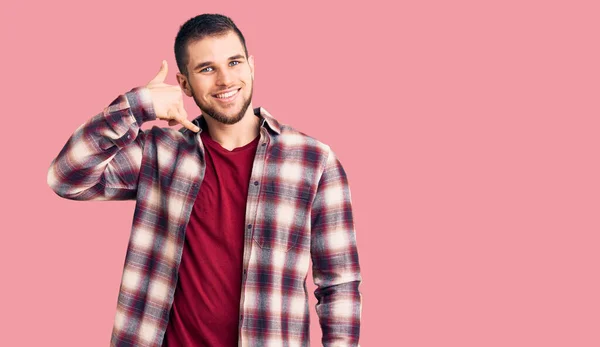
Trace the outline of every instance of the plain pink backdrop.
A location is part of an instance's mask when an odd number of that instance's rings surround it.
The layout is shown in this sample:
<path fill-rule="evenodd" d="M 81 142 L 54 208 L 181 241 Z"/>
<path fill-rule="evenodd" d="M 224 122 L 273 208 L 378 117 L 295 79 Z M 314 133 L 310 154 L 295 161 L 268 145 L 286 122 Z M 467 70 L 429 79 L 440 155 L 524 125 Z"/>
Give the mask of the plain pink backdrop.
<path fill-rule="evenodd" d="M 256 59 L 255 106 L 265 106 L 275 117 L 332 146 L 345 166 L 351 185 L 363 282 L 362 346 L 600 346 L 600 168 L 599 161 L 600 90 L 598 1 L 421 1 L 399 2 L 375 0 L 353 2 L 231 2 L 175 1 L 153 4 L 141 1 L 65 2 L 10 2 L 0 10 L 2 83 L 1 188 L 2 193 L 0 325 L 2 346 L 108 346 L 112 328 L 121 274 L 135 202 L 77 202 L 58 198 L 45 183 L 48 166 L 75 129 L 122 93 L 148 82 L 157 72 L 163 58 L 170 64 L 168 83 L 176 84 L 173 42 L 179 26 L 189 18 L 208 11 L 230 15 L 245 34 L 249 51 Z M 319 346 L 321 334 L 311 299 L 312 343 Z M 200 113 L 188 97 L 185 104 L 191 119 Z M 167 123 L 150 122 L 146 128 Z M 311 297 L 314 286 L 309 276 Z"/>

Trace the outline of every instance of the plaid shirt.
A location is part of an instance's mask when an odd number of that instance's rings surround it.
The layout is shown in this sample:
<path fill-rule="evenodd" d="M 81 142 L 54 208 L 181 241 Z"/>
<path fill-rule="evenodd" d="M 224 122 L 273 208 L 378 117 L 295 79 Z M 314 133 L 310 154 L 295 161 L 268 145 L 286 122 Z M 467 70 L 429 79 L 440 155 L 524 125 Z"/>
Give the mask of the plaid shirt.
<path fill-rule="evenodd" d="M 239 346 L 309 346 L 309 315 L 306 279 L 311 260 L 317 302 L 316 309 L 323 334 L 323 346 L 358 346 L 362 301 L 359 286 L 361 279 L 348 180 L 340 162 L 330 147 L 276 120 L 263 108 L 258 108 L 260 122 L 260 140 L 254 159 L 247 200 L 239 324 Z M 120 96 L 101 112 L 77 128 L 49 167 L 47 182 L 55 193 L 64 198 L 75 200 L 136 200 L 135 212 L 123 270 L 110 346 L 161 346 L 175 292 L 187 224 L 204 175 L 204 147 L 198 134 L 183 128 L 179 130 L 154 126 L 149 130 L 140 130 L 141 123 L 156 119 L 148 88 L 137 87 Z M 193 122 L 202 128 L 206 121 L 199 115 Z"/>

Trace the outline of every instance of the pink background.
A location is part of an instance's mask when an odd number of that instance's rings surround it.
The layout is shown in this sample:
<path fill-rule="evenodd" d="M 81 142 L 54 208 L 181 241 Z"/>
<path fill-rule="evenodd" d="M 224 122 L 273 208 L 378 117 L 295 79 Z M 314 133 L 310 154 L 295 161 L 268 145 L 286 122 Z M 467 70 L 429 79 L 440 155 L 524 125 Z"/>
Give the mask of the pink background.
<path fill-rule="evenodd" d="M 364 280 L 361 287 L 364 298 L 361 346 L 600 346 L 600 204 L 599 125 L 600 65 L 598 1 L 427 1 L 399 2 L 375 0 L 355 2 L 296 2 L 283 5 L 272 2 L 173 1 L 154 5 L 142 1 L 64 2 L 14 2 L 2 5 L 0 22 L 2 39 L 2 171 L 0 323 L 2 346 L 108 346 L 112 328 L 121 274 L 135 202 L 76 202 L 58 198 L 45 183 L 48 166 L 74 130 L 122 93 L 149 81 L 166 58 L 170 68 L 167 83 L 176 84 L 173 42 L 179 26 L 190 17 L 207 11 L 230 15 L 246 35 L 249 51 L 256 59 L 255 106 L 265 106 L 275 117 L 332 146 L 346 168 L 352 190 L 359 251 Z M 314 310 L 313 284 L 310 278 L 313 345 L 320 345 L 321 334 Z M 199 113 L 191 98 L 184 101 L 191 119 Z M 143 128 L 167 123 L 151 122 Z"/>

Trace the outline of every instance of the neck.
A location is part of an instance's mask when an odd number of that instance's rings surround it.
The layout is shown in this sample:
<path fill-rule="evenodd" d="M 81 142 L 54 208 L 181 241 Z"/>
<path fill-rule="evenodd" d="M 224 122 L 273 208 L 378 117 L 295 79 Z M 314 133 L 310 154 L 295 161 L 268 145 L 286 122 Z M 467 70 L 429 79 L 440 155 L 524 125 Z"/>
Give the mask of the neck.
<path fill-rule="evenodd" d="M 243 118 L 238 122 L 234 124 L 223 124 L 207 116 L 204 117 L 206 121 L 211 138 L 218 143 L 224 148 L 228 150 L 232 150 L 235 148 L 244 146 L 254 140 L 259 135 L 259 130 L 260 118 L 254 115 L 252 105 L 249 105 Z"/>

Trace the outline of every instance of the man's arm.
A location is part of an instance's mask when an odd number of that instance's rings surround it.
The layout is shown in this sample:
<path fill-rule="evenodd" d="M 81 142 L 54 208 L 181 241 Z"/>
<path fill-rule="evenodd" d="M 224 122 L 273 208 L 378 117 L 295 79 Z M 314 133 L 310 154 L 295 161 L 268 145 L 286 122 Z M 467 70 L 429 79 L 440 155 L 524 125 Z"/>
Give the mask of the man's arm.
<path fill-rule="evenodd" d="M 58 196 L 73 200 L 120 200 L 135 199 L 144 143 L 146 134 L 140 129 L 141 123 L 156 119 L 149 89 L 143 87 L 137 87 L 115 99 L 109 106 L 76 129 L 57 156 L 51 163 L 47 175 L 47 183 Z"/>
<path fill-rule="evenodd" d="M 317 302 L 316 309 L 323 335 L 322 340 L 323 346 L 358 346 L 362 305 L 362 296 L 359 290 L 359 285 L 361 281 L 360 269 L 352 211 L 350 191 L 346 174 L 340 162 L 330 148 L 323 174 L 320 179 L 311 214 L 311 254 L 313 266 L 312 270 L 314 282 L 318 287 L 315 291 Z"/>
<path fill-rule="evenodd" d="M 141 131 L 140 127 L 144 122 L 157 119 L 169 120 L 169 125 L 180 124 L 196 133 L 200 129 L 187 119 L 187 114 L 184 108 L 181 88 L 164 83 L 168 70 L 167 62 L 163 60 L 158 73 L 145 87 L 137 87 L 116 99 L 104 110 L 80 126 L 69 139 L 58 155 L 51 163 L 47 176 L 48 184 L 58 196 L 74 200 L 120 200 L 135 199 L 136 195 L 144 145 L 147 132 Z"/>

